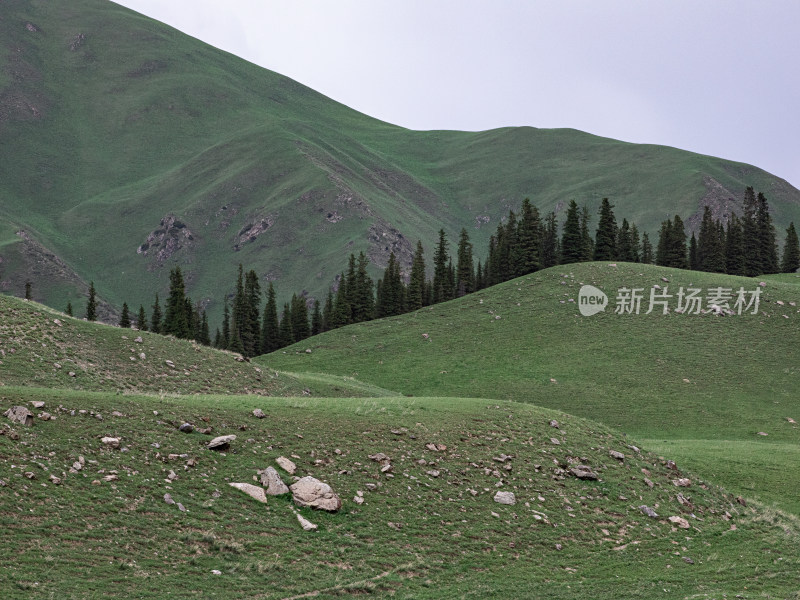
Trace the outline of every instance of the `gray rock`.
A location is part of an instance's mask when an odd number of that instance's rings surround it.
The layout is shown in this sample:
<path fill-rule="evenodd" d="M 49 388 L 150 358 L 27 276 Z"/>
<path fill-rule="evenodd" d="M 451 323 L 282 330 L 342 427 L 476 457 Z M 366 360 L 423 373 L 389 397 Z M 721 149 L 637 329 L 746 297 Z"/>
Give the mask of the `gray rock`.
<path fill-rule="evenodd" d="M 328 484 L 322 482 L 311 476 L 306 476 L 290 486 L 295 503 L 299 506 L 304 507 L 309 507 L 332 512 L 338 511 L 341 507 L 342 503 L 340 499 Z"/>
<path fill-rule="evenodd" d="M 596 480 L 600 477 L 587 465 L 576 465 L 575 467 L 571 467 L 569 470 L 570 473 L 579 479 L 586 480 Z"/>
<path fill-rule="evenodd" d="M 297 468 L 294 462 L 285 457 L 281 456 L 276 459 L 276 463 L 283 469 L 291 475 L 295 474 Z"/>
<path fill-rule="evenodd" d="M 610 453 L 609 451 L 610 456 L 616 459 L 621 461 L 624 460 L 625 456 L 623 453 L 614 450 L 610 450 Z"/>
<path fill-rule="evenodd" d="M 560 424 L 559 423 L 557 420 L 551 420 L 549 423 L 550 426 L 554 428 L 559 429 Z"/>
<path fill-rule="evenodd" d="M 183 422 L 179 427 L 179 431 L 186 433 L 192 433 L 194 428 L 193 429 L 193 425 L 187 422 Z"/>
<path fill-rule="evenodd" d="M 27 426 L 31 426 L 33 423 L 33 415 L 25 406 L 14 406 L 6 411 L 4 415 L 9 418 L 12 422 Z"/>
<path fill-rule="evenodd" d="M 262 409 L 258 408 L 254 409 L 252 413 L 254 417 L 261 419 L 265 418 L 266 416 Z"/>
<path fill-rule="evenodd" d="M 39 409 L 44 407 L 45 406 L 45 402 L 41 401 L 31 401 L 31 403 L 30 403 L 35 409 Z"/>
<path fill-rule="evenodd" d="M 297 518 L 303 530 L 308 531 L 314 531 L 318 529 L 318 526 L 312 523 L 306 519 L 301 515 L 296 513 Z"/>
<path fill-rule="evenodd" d="M 686 519 L 679 516 L 670 516 L 669 521 L 678 527 L 684 529 L 690 529 L 690 524 Z"/>
<path fill-rule="evenodd" d="M 282 495 L 290 492 L 290 490 L 282 480 L 279 474 L 275 468 L 270 466 L 263 471 L 259 472 L 261 479 L 261 483 L 266 489 L 266 495 Z"/>
<path fill-rule="evenodd" d="M 101 440 L 102 443 L 112 448 L 118 448 L 120 444 L 120 439 L 112 437 L 103 437 Z"/>
<path fill-rule="evenodd" d="M 687 478 L 680 478 L 672 481 L 673 484 L 678 487 L 690 487 L 691 485 L 691 480 Z"/>
<path fill-rule="evenodd" d="M 169 493 L 165 493 L 163 498 L 165 503 L 169 505 L 171 505 L 175 504 L 175 501 L 174 501 Z"/>
<path fill-rule="evenodd" d="M 641 511 L 644 514 L 652 518 L 658 518 L 658 514 L 651 508 L 645 505 L 642 505 L 638 507 Z"/>
<path fill-rule="evenodd" d="M 516 504 L 515 496 L 513 492 L 502 491 L 498 491 L 493 498 L 495 502 L 506 505 L 512 505 Z"/>
<path fill-rule="evenodd" d="M 230 443 L 236 440 L 236 435 L 227 435 L 225 436 L 220 436 L 213 439 L 207 444 L 207 448 L 212 450 L 223 451 L 230 447 Z"/>
<path fill-rule="evenodd" d="M 265 491 L 262 487 L 247 483 L 229 483 L 230 486 L 236 488 L 262 503 L 267 503 Z"/>

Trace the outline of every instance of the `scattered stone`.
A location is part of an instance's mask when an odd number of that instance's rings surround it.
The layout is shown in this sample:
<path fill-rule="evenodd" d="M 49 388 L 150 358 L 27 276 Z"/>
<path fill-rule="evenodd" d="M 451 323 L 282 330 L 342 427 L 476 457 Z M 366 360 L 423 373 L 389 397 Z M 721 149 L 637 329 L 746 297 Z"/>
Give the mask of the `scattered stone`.
<path fill-rule="evenodd" d="M 62 480 L 56 476 L 52 474 L 49 477 L 50 481 L 55 485 L 60 485 L 62 482 Z"/>
<path fill-rule="evenodd" d="M 796 422 L 793 418 L 789 417 L 787 417 L 787 421 L 791 424 L 796 424 Z"/>
<path fill-rule="evenodd" d="M 493 499 L 496 503 L 507 505 L 512 505 L 516 504 L 515 496 L 513 492 L 502 491 L 498 491 L 495 495 Z"/>
<path fill-rule="evenodd" d="M 768 434 L 764 432 L 758 432 L 757 435 L 762 436 L 768 436 Z"/>
<path fill-rule="evenodd" d="M 41 412 L 43 413 L 39 413 L 38 417 L 39 419 L 44 421 L 48 421 L 52 419 L 52 415 L 51 414 L 46 412 Z"/>
<path fill-rule="evenodd" d="M 432 477 L 436 478 L 440 476 L 440 472 L 441 471 L 433 469 L 435 470 L 430 470 L 426 471 L 426 474 Z"/>
<path fill-rule="evenodd" d="M 610 450 L 609 454 L 610 454 L 611 457 L 621 461 L 624 460 L 625 456 L 623 453 L 614 450 Z"/>
<path fill-rule="evenodd" d="M 108 437 L 103 437 L 101 440 L 102 443 L 112 448 L 119 448 L 120 442 L 120 438 Z"/>
<path fill-rule="evenodd" d="M 575 465 L 577 466 L 569 468 L 569 472 L 579 479 L 586 480 L 595 480 L 599 479 L 598 475 L 587 465 Z"/>
<path fill-rule="evenodd" d="M 254 409 L 252 413 L 254 417 L 261 419 L 265 418 L 266 416 L 262 409 L 258 408 Z"/>
<path fill-rule="evenodd" d="M 389 473 L 393 470 L 393 466 L 389 463 L 388 462 L 382 466 L 381 469 L 381 473 Z"/>
<path fill-rule="evenodd" d="M 747 506 L 746 500 L 741 496 L 737 496 L 736 499 L 737 503 L 745 507 Z"/>
<path fill-rule="evenodd" d="M 228 449 L 230 447 L 230 443 L 236 440 L 236 435 L 228 435 L 224 436 L 220 436 L 213 439 L 208 443 L 207 448 L 211 450 L 223 451 Z"/>
<path fill-rule="evenodd" d="M 510 460 L 514 457 L 507 455 L 503 453 L 498 456 L 494 457 L 493 458 L 494 461 L 501 463 L 505 463 Z"/>
<path fill-rule="evenodd" d="M 294 475 L 297 469 L 296 464 L 289 459 L 281 456 L 276 459 L 276 463 L 283 469 L 291 475 Z"/>
<path fill-rule="evenodd" d="M 76 377 L 76 373 L 72 371 L 71 371 L 67 374 L 71 377 L 74 378 Z"/>
<path fill-rule="evenodd" d="M 12 422 L 27 426 L 31 426 L 33 423 L 33 415 L 25 406 L 14 406 L 6 411 L 4 415 L 9 418 Z"/>
<path fill-rule="evenodd" d="M 682 560 L 688 564 L 695 564 L 693 559 L 689 558 L 691 557 L 684 557 L 686 556 L 682 557 Z"/>
<path fill-rule="evenodd" d="M 175 502 L 169 493 L 165 493 L 163 499 L 166 504 L 171 505 L 175 504 Z"/>
<path fill-rule="evenodd" d="M 560 445 L 561 442 L 556 438 L 550 438 L 550 442 L 555 445 Z"/>
<path fill-rule="evenodd" d="M 110 474 L 103 477 L 103 480 L 107 482 L 116 481 L 119 479 L 118 475 L 116 474 Z"/>
<path fill-rule="evenodd" d="M 116 410 L 111 413 L 111 416 L 116 417 L 124 417 L 124 414 Z"/>
<path fill-rule="evenodd" d="M 305 507 L 309 507 L 334 512 L 339 510 L 342 504 L 341 500 L 335 493 L 329 485 L 318 480 L 310 476 L 305 476 L 290 487 L 295 502 L 298 506 Z"/>
<path fill-rule="evenodd" d="M 319 527 L 306 519 L 298 513 L 295 514 L 303 530 L 308 531 L 316 531 Z"/>
<path fill-rule="evenodd" d="M 385 454 L 381 452 L 377 453 L 369 456 L 370 459 L 376 462 L 382 463 L 391 460 L 390 457 Z"/>
<path fill-rule="evenodd" d="M 761 288 L 766 287 L 766 282 L 762 281 L 758 284 Z"/>
<path fill-rule="evenodd" d="M 221 575 L 222 573 L 221 571 L 216 569 L 212 569 L 211 572 L 214 575 Z"/>
<path fill-rule="evenodd" d="M 178 509 L 182 512 L 187 512 L 187 510 L 182 503 L 177 503 L 177 505 Z"/>
<path fill-rule="evenodd" d="M 193 425 L 187 422 L 185 422 L 180 425 L 178 429 L 182 432 L 185 433 L 192 433 L 194 429 Z"/>
<path fill-rule="evenodd" d="M 443 444 L 428 443 L 425 447 L 429 450 L 436 452 L 437 451 L 445 451 L 447 448 L 447 446 Z"/>
<path fill-rule="evenodd" d="M 136 343 L 143 343 L 143 338 L 140 336 L 139 336 L 134 339 L 135 344 Z"/>
<path fill-rule="evenodd" d="M 273 467 L 269 466 L 264 470 L 259 472 L 261 484 L 266 488 L 266 495 L 282 495 L 290 492 L 290 490 L 282 480 L 277 470 Z"/>
<path fill-rule="evenodd" d="M 662 277 L 661 280 L 666 283 L 669 283 L 669 281 L 666 277 Z"/>
<path fill-rule="evenodd" d="M 642 505 L 638 507 L 641 512 L 646 515 L 652 518 L 658 518 L 658 514 L 651 508 L 650 507 L 645 505 Z"/>
<path fill-rule="evenodd" d="M 670 516 L 669 519 L 670 522 L 683 529 L 690 529 L 690 524 L 686 519 L 679 516 Z"/>
<path fill-rule="evenodd" d="M 7 485 L 7 484 L 4 480 L 0 480 L 0 487 L 6 487 Z"/>
<path fill-rule="evenodd" d="M 361 496 L 354 496 L 353 501 L 354 502 L 359 505 L 362 505 L 364 502 L 364 498 Z"/>
<path fill-rule="evenodd" d="M 490 513 L 492 517 L 499 518 L 500 518 L 500 515 L 497 513 L 493 511 Z"/>
<path fill-rule="evenodd" d="M 40 409 L 44 407 L 45 406 L 45 402 L 41 401 L 31 401 L 30 404 L 36 409 Z"/>
<path fill-rule="evenodd" d="M 168 474 L 167 476 L 167 480 L 171 482 L 176 480 L 178 477 L 176 473 L 171 469 Z"/>
<path fill-rule="evenodd" d="M 398 530 L 402 529 L 402 523 L 388 522 L 387 521 L 387 525 L 391 528 Z"/>
<path fill-rule="evenodd" d="M 251 497 L 262 503 L 267 503 L 265 491 L 262 487 L 257 486 L 247 483 L 233 483 L 232 481 L 229 485 L 245 493 Z"/>
<path fill-rule="evenodd" d="M 675 462 L 669 459 L 666 463 L 666 467 L 671 470 L 676 471 L 678 470 L 677 466 Z"/>
<path fill-rule="evenodd" d="M 559 429 L 560 427 L 560 425 L 558 421 L 556 420 L 551 420 L 549 423 L 550 426 L 554 428 Z"/>
<path fill-rule="evenodd" d="M 31 472 L 29 471 L 24 473 L 24 477 L 25 477 L 30 480 L 35 480 L 36 478 L 36 476 L 34 472 Z"/>
<path fill-rule="evenodd" d="M 678 479 L 672 481 L 672 482 L 675 486 L 680 487 L 690 487 L 691 485 L 691 480 L 687 478 L 680 478 Z"/>

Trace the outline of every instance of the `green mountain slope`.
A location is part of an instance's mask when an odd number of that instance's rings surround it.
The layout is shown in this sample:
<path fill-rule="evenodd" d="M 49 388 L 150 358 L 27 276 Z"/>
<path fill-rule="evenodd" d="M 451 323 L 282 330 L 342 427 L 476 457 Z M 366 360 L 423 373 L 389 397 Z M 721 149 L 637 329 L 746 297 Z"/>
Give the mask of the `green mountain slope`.
<path fill-rule="evenodd" d="M 792 275 L 759 280 L 633 264 L 586 263 L 551 268 L 459 299 L 398 317 L 345 327 L 261 358 L 275 368 L 299 372 L 305 370 L 346 375 L 406 394 L 475 396 L 529 402 L 598 420 L 627 432 L 705 472 L 713 473 L 723 485 L 800 513 L 800 505 L 793 491 L 800 488 L 800 477 L 791 466 L 799 458 L 800 382 L 797 361 L 797 336 L 800 323 L 800 279 Z M 700 288 L 704 297 L 712 287 L 762 289 L 758 314 L 735 316 L 676 314 L 677 296 L 669 299 L 670 314 L 660 314 L 660 306 L 651 314 L 614 314 L 616 293 L 622 287 L 643 289 L 642 313 L 647 310 L 651 288 L 660 284 L 674 295 L 681 288 Z M 581 285 L 592 284 L 608 293 L 611 305 L 604 312 L 585 318 L 577 308 Z"/>
<path fill-rule="evenodd" d="M 778 227 L 800 219 L 800 193 L 786 182 L 752 166 L 662 147 L 628 144 L 575 131 L 509 128 L 477 133 L 445 131 L 415 132 L 377 121 L 333 101 L 289 79 L 215 49 L 159 23 L 104 0 L 79 0 L 57 3 L 32 0 L 6 0 L 0 20 L 0 288 L 20 296 L 26 278 L 34 281 L 34 298 L 63 309 L 67 301 L 81 302 L 89 279 L 112 306 L 150 304 L 153 291 L 166 289 L 169 266 L 180 263 L 186 272 L 190 295 L 219 317 L 223 293 L 232 290 L 235 267 L 240 262 L 275 282 L 282 296 L 303 289 L 318 297 L 325 293 L 351 252 L 367 251 L 377 271 L 392 250 L 408 262 L 417 239 L 424 241 L 430 258 L 436 233 L 443 226 L 453 240 L 461 227 L 468 227 L 478 248 L 482 248 L 499 219 L 528 195 L 544 211 L 558 209 L 572 198 L 594 210 L 603 196 L 612 197 L 618 212 L 651 232 L 664 217 L 677 212 L 688 219 L 709 202 L 721 216 L 739 201 L 747 184 L 768 194 Z"/>

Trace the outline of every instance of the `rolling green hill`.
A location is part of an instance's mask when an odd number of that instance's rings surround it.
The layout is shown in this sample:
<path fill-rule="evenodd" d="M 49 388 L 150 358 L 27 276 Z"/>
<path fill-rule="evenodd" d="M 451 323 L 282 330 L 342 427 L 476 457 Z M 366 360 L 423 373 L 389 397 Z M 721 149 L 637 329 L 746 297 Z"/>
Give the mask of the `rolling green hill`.
<path fill-rule="evenodd" d="M 346 375 L 412 396 L 446 395 L 497 398 L 533 403 L 601 421 L 645 441 L 649 447 L 669 453 L 726 486 L 800 514 L 800 504 L 793 490 L 800 489 L 800 476 L 792 466 L 800 457 L 800 428 L 788 419 L 800 422 L 800 372 L 797 365 L 797 342 L 800 323 L 800 278 L 789 274 L 761 280 L 632 264 L 588 263 L 553 267 L 449 302 L 404 315 L 338 329 L 258 359 L 278 369 Z M 711 287 L 762 289 L 758 314 L 735 316 L 676 314 L 677 297 L 669 299 L 670 314 L 614 314 L 615 298 L 618 288 L 643 288 L 646 299 L 655 284 L 676 295 L 679 288 L 700 288 L 704 296 Z M 581 285 L 592 284 L 608 293 L 611 307 L 589 318 L 580 315 L 577 305 Z"/>
<path fill-rule="evenodd" d="M 611 197 L 619 213 L 652 232 L 661 220 L 676 212 L 689 220 L 710 203 L 719 217 L 739 202 L 746 184 L 767 193 L 779 228 L 800 219 L 800 193 L 789 184 L 753 166 L 658 146 L 628 144 L 571 130 L 511 128 L 475 133 L 448 131 L 411 131 L 378 121 L 335 102 L 287 78 L 248 63 L 105 0 L 38 1 L 5 0 L 0 23 L 0 289 L 21 296 L 25 280 L 33 280 L 34 298 L 59 308 L 82 305 L 88 282 L 94 280 L 101 296 L 113 307 L 150 305 L 153 292 L 166 290 L 169 267 L 180 263 L 186 274 L 190 296 L 205 303 L 214 320 L 220 316 L 223 293 L 232 291 L 236 265 L 241 262 L 275 284 L 283 297 L 303 289 L 318 297 L 325 293 L 351 252 L 367 251 L 377 272 L 393 249 L 407 263 L 418 238 L 426 245 L 430 259 L 437 230 L 442 226 L 453 240 L 461 227 L 468 227 L 477 248 L 482 248 L 500 218 L 529 196 L 543 212 L 558 209 L 573 198 L 595 210 L 603 196 Z"/>

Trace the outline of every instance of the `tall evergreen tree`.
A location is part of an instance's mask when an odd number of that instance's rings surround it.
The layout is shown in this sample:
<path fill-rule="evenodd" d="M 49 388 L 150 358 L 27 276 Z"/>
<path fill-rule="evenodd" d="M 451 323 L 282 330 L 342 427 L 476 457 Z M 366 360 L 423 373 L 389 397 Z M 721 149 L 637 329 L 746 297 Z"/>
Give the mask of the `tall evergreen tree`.
<path fill-rule="evenodd" d="M 210 330 L 206 311 L 204 309 L 200 317 L 200 321 L 199 334 L 197 340 L 200 343 L 207 346 L 211 346 Z"/>
<path fill-rule="evenodd" d="M 688 269 L 688 255 L 685 229 L 683 222 L 677 213 L 673 220 L 668 251 L 668 266 L 685 269 Z"/>
<path fill-rule="evenodd" d="M 350 323 L 351 315 L 351 307 L 348 299 L 347 286 L 347 281 L 344 273 L 342 273 L 339 282 L 339 286 L 334 298 L 332 317 L 330 321 L 330 328 L 333 329 L 344 326 Z"/>
<path fill-rule="evenodd" d="M 594 244 L 589 230 L 590 214 L 587 206 L 584 205 L 581 211 L 581 228 L 582 252 L 580 260 L 584 262 L 590 261 L 593 259 L 594 249 Z"/>
<path fill-rule="evenodd" d="M 547 216 L 543 225 L 540 252 L 540 264 L 542 269 L 547 268 L 558 264 L 560 257 L 560 248 L 558 232 L 558 223 L 556 214 L 553 210 Z"/>
<path fill-rule="evenodd" d="M 297 342 L 310 337 L 310 329 L 306 298 L 302 295 L 293 294 L 290 305 L 291 317 L 291 322 L 293 341 Z"/>
<path fill-rule="evenodd" d="M 420 309 L 424 305 L 425 295 L 425 284 L 426 280 L 425 273 L 425 269 L 424 250 L 421 241 L 418 241 L 413 259 L 407 294 L 407 307 L 409 311 L 414 311 Z"/>
<path fill-rule="evenodd" d="M 527 197 L 522 204 L 521 213 L 516 238 L 516 246 L 518 255 L 516 276 L 520 276 L 537 271 L 540 267 L 540 259 L 539 252 L 541 244 L 541 222 L 538 210 Z M 476 280 L 476 288 L 478 283 Z"/>
<path fill-rule="evenodd" d="M 634 223 L 631 223 L 630 228 L 630 234 L 631 256 L 632 262 L 641 262 L 640 245 L 640 238 L 638 229 Z"/>
<path fill-rule="evenodd" d="M 373 288 L 373 280 L 369 277 L 367 269 L 369 262 L 364 252 L 360 251 L 355 270 L 353 288 L 351 297 L 352 299 L 352 319 L 354 323 L 368 321 L 374 318 L 375 310 L 375 302 Z"/>
<path fill-rule="evenodd" d="M 655 259 L 655 263 L 660 266 L 669 266 L 669 246 L 672 235 L 672 222 L 670 219 L 666 219 L 661 225 Z"/>
<path fill-rule="evenodd" d="M 757 220 L 758 202 L 753 188 L 748 186 L 745 191 L 743 203 L 742 228 L 742 234 L 744 254 L 744 271 L 747 276 L 757 276 L 763 272 L 763 267 L 761 253 L 761 239 Z"/>
<path fill-rule="evenodd" d="M 227 296 L 226 295 L 224 302 L 222 329 L 222 341 L 224 349 L 230 348 L 232 342 L 231 329 L 231 318 L 229 305 Z"/>
<path fill-rule="evenodd" d="M 570 200 L 566 215 L 566 219 L 563 225 L 563 231 L 561 239 L 561 263 L 566 264 L 575 263 L 581 261 L 585 252 L 584 241 L 581 232 L 581 220 L 578 205 L 574 200 Z"/>
<path fill-rule="evenodd" d="M 137 329 L 141 331 L 148 331 L 148 326 L 147 319 L 143 305 L 140 306 L 137 317 Z"/>
<path fill-rule="evenodd" d="M 86 321 L 96 321 L 97 317 L 96 311 L 97 307 L 96 300 L 96 293 L 93 281 L 89 283 L 90 285 L 86 311 Z"/>
<path fill-rule="evenodd" d="M 154 304 L 152 305 L 152 309 L 150 329 L 153 333 L 162 333 L 162 311 L 160 306 L 158 294 L 156 292 Z"/>
<path fill-rule="evenodd" d="M 735 213 L 732 213 L 728 221 L 726 235 L 725 255 L 726 273 L 733 275 L 745 275 L 746 271 L 746 264 L 742 222 Z"/>
<path fill-rule="evenodd" d="M 784 244 L 781 266 L 781 272 L 786 273 L 795 273 L 800 267 L 800 242 L 798 242 L 798 236 L 792 221 L 786 231 L 786 236 Z"/>
<path fill-rule="evenodd" d="M 399 265 L 393 252 L 390 255 L 388 264 L 384 272 L 384 276 L 380 282 L 380 291 L 376 309 L 376 314 L 379 318 L 401 314 L 403 312 L 404 298 L 404 287 L 400 276 Z"/>
<path fill-rule="evenodd" d="M 246 355 L 248 343 L 252 344 L 252 340 L 245 338 L 249 333 L 249 328 L 247 327 L 248 311 L 248 307 L 245 295 L 243 266 L 240 262 L 238 269 L 236 287 L 233 301 L 230 338 L 229 337 L 230 350 L 234 350 L 233 344 L 241 345 L 241 354 Z"/>
<path fill-rule="evenodd" d="M 462 228 L 460 234 L 457 255 L 456 280 L 455 286 L 456 290 L 456 296 L 461 297 L 475 290 L 475 280 L 473 256 L 473 247 L 465 228 Z"/>
<path fill-rule="evenodd" d="M 319 334 L 322 330 L 322 316 L 320 303 L 318 299 L 315 299 L 313 305 L 313 310 L 311 318 L 311 336 Z"/>
<path fill-rule="evenodd" d="M 479 260 L 477 264 L 475 278 L 475 289 L 476 291 L 480 290 L 484 288 L 483 273 L 481 261 Z"/>
<path fill-rule="evenodd" d="M 294 342 L 294 338 L 292 328 L 291 308 L 289 303 L 285 303 L 283 309 L 279 326 L 279 347 L 285 347 L 292 344 Z"/>
<path fill-rule="evenodd" d="M 617 256 L 617 227 L 613 207 L 607 198 L 603 198 L 601 205 L 599 221 L 595 239 L 594 254 L 594 260 L 599 261 L 612 260 L 616 260 Z"/>
<path fill-rule="evenodd" d="M 190 304 L 187 308 L 187 298 L 185 294 L 185 288 L 181 268 L 177 266 L 170 271 L 170 286 L 169 295 L 166 304 L 166 308 L 163 326 L 163 333 L 167 335 L 171 335 L 181 339 L 188 339 L 192 337 Z"/>
<path fill-rule="evenodd" d="M 449 282 L 448 263 L 449 259 L 447 238 L 444 230 L 440 228 L 439 235 L 439 240 L 434 255 L 433 295 L 433 303 L 438 303 L 452 298 L 452 292 Z"/>
<path fill-rule="evenodd" d="M 329 288 L 322 314 L 322 322 L 321 331 L 324 332 L 330 330 L 333 317 L 334 304 L 333 299 L 333 292 Z"/>
<path fill-rule="evenodd" d="M 724 237 L 720 236 L 720 224 L 714 220 L 709 206 L 705 206 L 697 243 L 697 268 L 702 271 L 711 272 L 724 273 L 726 269 L 725 250 L 725 244 Z"/>
<path fill-rule="evenodd" d="M 32 300 L 32 284 L 30 281 L 26 281 L 25 286 L 25 296 L 24 296 L 26 300 Z"/>
<path fill-rule="evenodd" d="M 221 331 L 220 330 L 217 326 L 213 344 L 214 348 L 219 349 L 224 349 Z"/>
<path fill-rule="evenodd" d="M 651 243 L 647 231 L 642 234 L 641 246 L 641 250 L 640 259 L 642 263 L 647 264 L 652 264 L 654 260 L 653 252 L 653 248 Z"/>
<path fill-rule="evenodd" d="M 254 270 L 251 270 L 246 273 L 245 280 L 244 294 L 245 300 L 245 321 L 242 326 L 242 339 L 245 350 L 247 356 L 255 356 L 261 353 L 261 339 L 262 335 L 260 317 L 261 290 L 258 276 Z"/>
<path fill-rule="evenodd" d="M 273 352 L 279 348 L 280 334 L 275 290 L 272 282 L 269 282 L 267 293 L 267 301 L 264 309 L 261 340 L 261 352 L 266 353 Z"/>
<path fill-rule="evenodd" d="M 636 262 L 636 254 L 634 250 L 633 242 L 631 234 L 631 229 L 627 219 L 623 218 L 622 223 L 618 232 L 617 243 L 617 252 L 618 260 L 628 262 Z"/>
<path fill-rule="evenodd" d="M 73 308 L 71 302 L 68 302 L 65 313 L 66 314 L 71 317 L 73 316 Z"/>
<path fill-rule="evenodd" d="M 756 219 L 759 241 L 759 252 L 761 259 L 762 272 L 768 274 L 779 273 L 779 269 L 778 252 L 776 242 L 776 235 L 769 209 L 768 201 L 763 193 L 759 192 L 757 198 L 757 204 Z"/>
<path fill-rule="evenodd" d="M 124 301 L 121 314 L 119 322 L 119 327 L 124 328 L 130 328 L 132 323 L 131 322 L 129 308 L 126 302 Z"/>
<path fill-rule="evenodd" d="M 692 270 L 700 270 L 700 259 L 697 239 L 693 231 L 690 239 L 689 250 L 689 268 Z"/>

